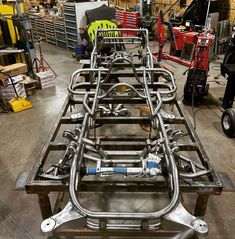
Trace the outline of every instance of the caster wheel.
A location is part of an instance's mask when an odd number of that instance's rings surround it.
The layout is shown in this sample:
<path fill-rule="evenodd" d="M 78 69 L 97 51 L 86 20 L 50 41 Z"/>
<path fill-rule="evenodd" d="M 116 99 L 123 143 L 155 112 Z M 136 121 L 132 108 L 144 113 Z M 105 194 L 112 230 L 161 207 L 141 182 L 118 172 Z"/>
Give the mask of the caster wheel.
<path fill-rule="evenodd" d="M 235 136 L 235 110 L 231 108 L 230 109 L 226 109 L 223 113 L 221 121 L 222 127 L 225 134 L 229 137 L 234 138 Z"/>

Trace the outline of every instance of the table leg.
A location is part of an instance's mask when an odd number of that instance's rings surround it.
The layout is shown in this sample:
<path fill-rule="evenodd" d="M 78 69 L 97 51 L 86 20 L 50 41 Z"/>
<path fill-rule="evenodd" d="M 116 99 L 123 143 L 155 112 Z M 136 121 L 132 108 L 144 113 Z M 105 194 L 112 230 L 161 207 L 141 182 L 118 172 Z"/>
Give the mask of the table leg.
<path fill-rule="evenodd" d="M 41 212 L 41 213 L 43 220 L 44 220 L 50 217 L 51 215 L 52 217 L 52 211 L 49 197 L 47 193 L 39 193 L 38 196 L 39 204 Z"/>
<path fill-rule="evenodd" d="M 197 200 L 195 208 L 194 215 L 197 217 L 201 217 L 203 218 L 205 216 L 208 202 L 209 196 L 208 194 L 198 194 Z"/>

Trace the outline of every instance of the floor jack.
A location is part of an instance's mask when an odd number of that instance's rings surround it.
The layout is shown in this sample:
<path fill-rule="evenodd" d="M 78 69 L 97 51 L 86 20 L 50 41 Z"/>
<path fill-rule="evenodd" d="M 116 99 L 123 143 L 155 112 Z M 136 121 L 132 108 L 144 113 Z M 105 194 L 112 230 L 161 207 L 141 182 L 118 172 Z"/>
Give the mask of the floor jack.
<path fill-rule="evenodd" d="M 14 112 L 19 112 L 32 108 L 32 103 L 27 100 L 23 97 L 18 95 L 18 94 L 15 87 L 14 83 L 10 75 L 5 73 L 1 71 L 0 72 L 1 74 L 5 75 L 9 78 L 16 95 L 16 97 L 15 97 L 8 102 L 9 108 Z"/>

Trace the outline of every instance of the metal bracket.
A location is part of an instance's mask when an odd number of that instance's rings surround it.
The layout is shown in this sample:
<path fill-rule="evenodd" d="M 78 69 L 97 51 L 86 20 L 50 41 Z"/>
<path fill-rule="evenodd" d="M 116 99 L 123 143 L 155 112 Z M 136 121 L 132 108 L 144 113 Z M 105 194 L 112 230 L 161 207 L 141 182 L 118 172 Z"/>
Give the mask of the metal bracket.
<path fill-rule="evenodd" d="M 169 221 L 188 227 L 192 229 L 200 236 L 207 236 L 208 232 L 208 226 L 206 222 L 194 216 L 187 212 L 187 211 L 180 202 L 178 205 L 178 206 L 173 209 L 170 213 L 166 214 L 163 218 Z"/>
<path fill-rule="evenodd" d="M 79 113 L 72 114 L 70 117 L 71 121 L 75 123 L 78 122 L 83 119 L 85 114 L 83 112 L 79 112 Z"/>
<path fill-rule="evenodd" d="M 162 109 L 161 108 L 160 113 L 162 116 L 162 117 L 165 121 L 172 122 L 173 122 L 174 118 L 175 120 L 175 115 L 167 113 Z"/>
<path fill-rule="evenodd" d="M 115 107 L 114 106 L 113 104 L 109 104 L 108 108 L 107 108 L 103 106 L 99 106 L 99 109 L 102 110 L 103 114 L 106 116 L 114 115 L 115 116 L 124 116 L 128 114 L 128 110 L 125 108 L 124 107 L 122 104 L 120 104 Z"/>
<path fill-rule="evenodd" d="M 71 202 L 69 201 L 63 210 L 57 214 L 45 220 L 41 223 L 41 228 L 42 232 L 46 233 L 50 233 L 56 229 L 56 228 L 65 223 L 70 221 L 85 218 L 80 213 L 75 210 Z"/>

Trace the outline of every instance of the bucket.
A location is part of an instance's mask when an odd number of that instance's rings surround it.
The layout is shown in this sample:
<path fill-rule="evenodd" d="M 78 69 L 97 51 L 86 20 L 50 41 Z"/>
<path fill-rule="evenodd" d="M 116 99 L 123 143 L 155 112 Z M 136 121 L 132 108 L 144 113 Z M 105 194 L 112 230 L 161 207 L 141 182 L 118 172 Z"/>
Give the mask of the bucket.
<path fill-rule="evenodd" d="M 75 55 L 77 56 L 81 56 L 85 55 L 85 46 L 81 44 L 82 45 L 77 45 L 75 48 Z"/>

